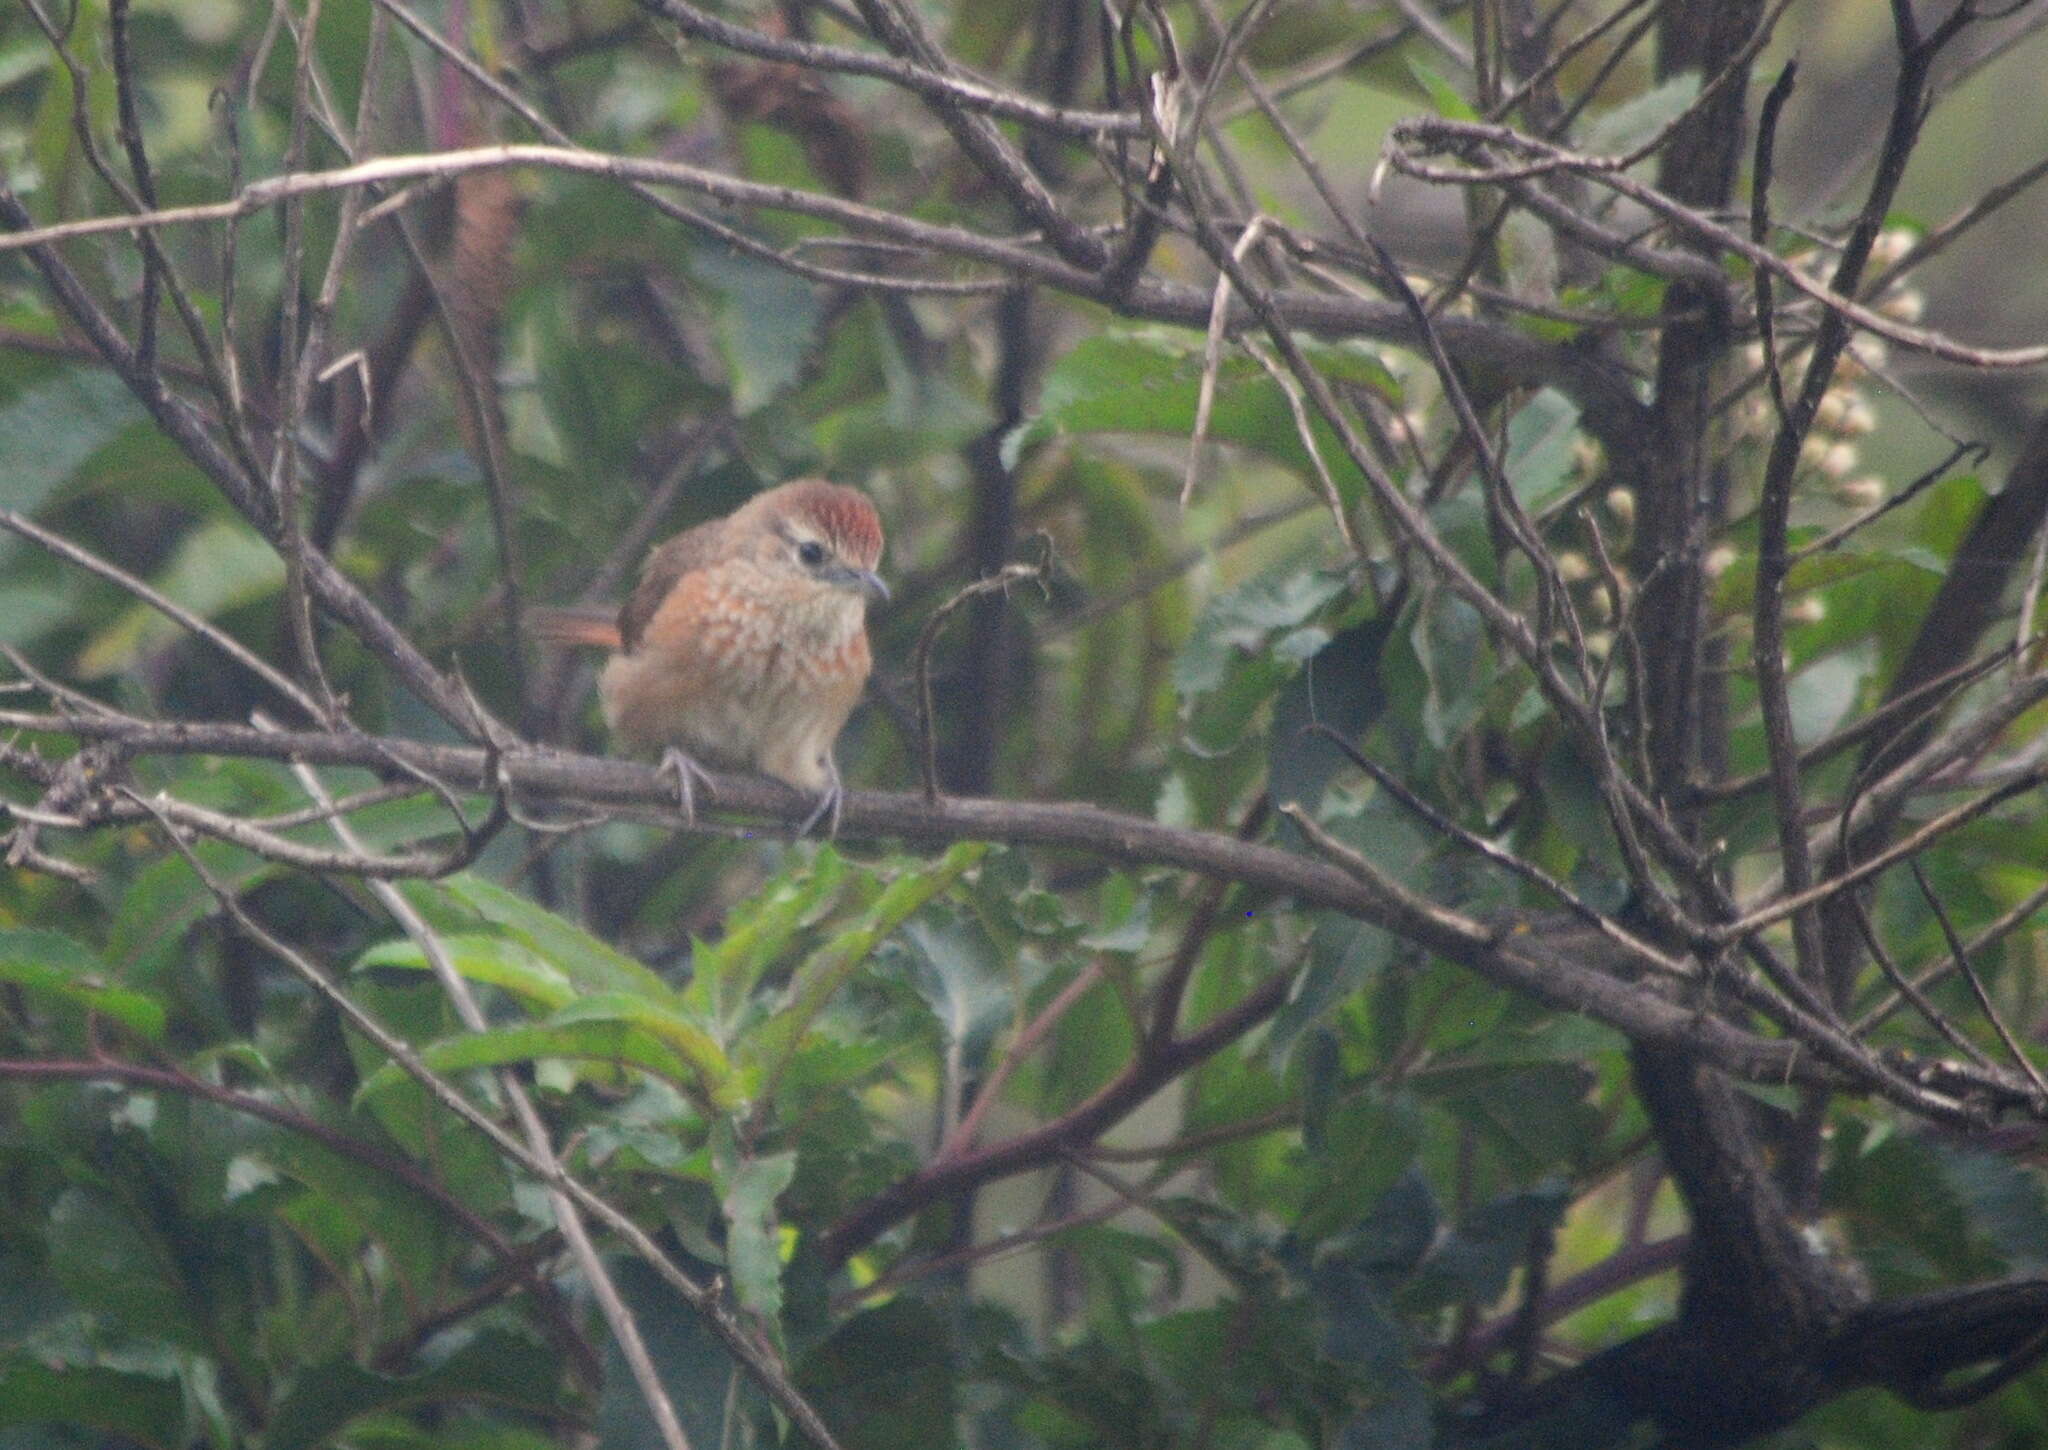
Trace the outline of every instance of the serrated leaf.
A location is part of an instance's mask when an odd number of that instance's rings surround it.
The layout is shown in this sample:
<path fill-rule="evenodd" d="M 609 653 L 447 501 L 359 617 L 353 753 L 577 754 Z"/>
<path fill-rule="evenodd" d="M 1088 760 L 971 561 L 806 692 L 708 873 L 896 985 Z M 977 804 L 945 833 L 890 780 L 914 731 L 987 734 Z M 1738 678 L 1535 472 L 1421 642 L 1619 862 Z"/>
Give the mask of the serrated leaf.
<path fill-rule="evenodd" d="M 967 1065 L 977 1064 L 992 1037 L 1013 1016 L 1013 990 L 986 935 L 971 920 L 935 909 L 904 925 L 899 935 L 909 966 L 910 979 L 938 1023 L 949 1053 Z"/>
<path fill-rule="evenodd" d="M 718 941 L 696 944 L 692 954 L 692 979 L 681 995 L 687 1004 L 729 1024 L 767 971 L 781 961 L 795 935 L 822 913 L 840 893 L 852 874 L 842 854 L 826 845 L 807 863 L 793 854 L 783 876 L 769 882 L 733 910 Z"/>
<path fill-rule="evenodd" d="M 1174 685 L 1185 696 L 1198 695 L 1221 685 L 1234 658 L 1264 649 L 1275 636 L 1299 628 L 1345 589 L 1343 576 L 1326 570 L 1275 570 L 1218 595 L 1203 613 L 1174 667 Z"/>
<path fill-rule="evenodd" d="M 963 842 L 953 845 L 939 861 L 919 871 L 908 872 L 890 883 L 858 924 L 841 932 L 808 958 L 792 981 L 789 1004 L 763 1025 L 748 1044 L 753 1060 L 762 1066 L 770 1081 L 831 999 L 884 939 L 927 903 L 944 892 L 988 853 L 988 843 Z"/>
<path fill-rule="evenodd" d="M 782 1308 L 781 1260 L 775 1203 L 794 1177 L 798 1158 L 793 1151 L 746 1159 L 733 1167 L 723 1186 L 722 1205 L 728 1228 L 726 1243 L 727 1268 L 740 1304 L 772 1323 L 779 1318 Z"/>

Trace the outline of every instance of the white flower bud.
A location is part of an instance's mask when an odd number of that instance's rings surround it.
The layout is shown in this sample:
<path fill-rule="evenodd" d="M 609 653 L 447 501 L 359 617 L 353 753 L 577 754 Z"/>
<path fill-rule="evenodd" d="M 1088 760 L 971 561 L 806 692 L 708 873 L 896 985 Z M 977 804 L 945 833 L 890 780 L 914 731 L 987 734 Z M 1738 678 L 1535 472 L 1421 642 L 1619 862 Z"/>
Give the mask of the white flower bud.
<path fill-rule="evenodd" d="M 1859 337 L 1840 357 L 1836 376 L 1838 381 L 1849 382 L 1859 379 L 1867 373 L 1880 370 L 1885 366 L 1889 351 L 1882 339 L 1865 335 Z"/>
<path fill-rule="evenodd" d="M 1842 431 L 1842 424 L 1856 401 L 1856 395 L 1853 389 L 1838 385 L 1829 389 L 1822 397 L 1816 409 L 1814 421 L 1816 427 L 1831 432 Z"/>
<path fill-rule="evenodd" d="M 1859 461 L 1859 454 L 1855 445 L 1847 442 L 1837 442 L 1828 447 L 1819 465 L 1822 474 L 1831 479 L 1843 479 L 1855 469 Z"/>
<path fill-rule="evenodd" d="M 1919 241 L 1918 233 L 1910 227 L 1892 227 L 1881 231 L 1873 241 L 1870 253 L 1871 264 L 1881 268 L 1888 268 L 1903 259 Z"/>
<path fill-rule="evenodd" d="M 1883 502 L 1888 493 L 1888 485 L 1885 479 L 1874 474 L 1841 481 L 1832 490 L 1834 498 L 1843 505 L 1860 512 L 1876 507 Z"/>
<path fill-rule="evenodd" d="M 1624 526 L 1631 525 L 1635 519 L 1637 501 L 1633 491 L 1625 487 L 1616 487 L 1609 490 L 1605 496 L 1605 504 L 1611 515 Z"/>
<path fill-rule="evenodd" d="M 1925 296 L 1916 288 L 1900 288 L 1890 292 L 1878 301 L 1876 309 L 1880 314 L 1908 324 L 1920 322 L 1925 312 Z"/>
<path fill-rule="evenodd" d="M 1816 433 L 1808 436 L 1801 446 L 1801 463 L 1830 479 L 1844 478 L 1857 466 L 1858 452 L 1854 444 L 1831 440 L 1824 435 Z"/>
<path fill-rule="evenodd" d="M 1738 557 L 1737 551 L 1732 545 L 1722 544 L 1710 549 L 1702 558 L 1702 571 L 1710 579 L 1718 579 L 1735 563 Z"/>
<path fill-rule="evenodd" d="M 1585 554 L 1575 551 L 1564 551 L 1557 555 L 1556 562 L 1559 575 L 1566 583 L 1575 583 L 1589 578 L 1593 572 L 1590 563 Z"/>
<path fill-rule="evenodd" d="M 1819 595 L 1807 594 L 1790 602 L 1786 607 L 1784 613 L 1787 622 L 1797 624 L 1816 624 L 1826 617 L 1826 603 Z"/>

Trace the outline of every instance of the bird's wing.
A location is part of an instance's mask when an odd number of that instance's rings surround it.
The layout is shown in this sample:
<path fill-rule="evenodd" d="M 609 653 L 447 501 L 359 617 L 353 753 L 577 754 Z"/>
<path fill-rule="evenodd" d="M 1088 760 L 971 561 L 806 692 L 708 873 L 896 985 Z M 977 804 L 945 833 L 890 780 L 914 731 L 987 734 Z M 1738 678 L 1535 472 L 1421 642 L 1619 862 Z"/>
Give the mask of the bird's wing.
<path fill-rule="evenodd" d="M 684 576 L 709 565 L 719 556 L 726 520 L 722 518 L 704 522 L 669 539 L 651 551 L 636 587 L 618 612 L 618 631 L 622 648 L 629 653 L 635 649 L 649 622 Z"/>

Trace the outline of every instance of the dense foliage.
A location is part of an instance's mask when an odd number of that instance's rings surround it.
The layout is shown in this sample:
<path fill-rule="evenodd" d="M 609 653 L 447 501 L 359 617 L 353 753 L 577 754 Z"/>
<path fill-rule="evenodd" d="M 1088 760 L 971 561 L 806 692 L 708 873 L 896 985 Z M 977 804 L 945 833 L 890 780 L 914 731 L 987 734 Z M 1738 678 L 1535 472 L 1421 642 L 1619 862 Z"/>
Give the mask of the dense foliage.
<path fill-rule="evenodd" d="M 1921 286 L 2014 194 L 1985 176 L 1952 222 L 1909 201 L 1927 118 L 2017 74 L 2041 8 L 1599 4 L 936 3 L 626 4 L 22 0 L 0 38 L 0 825 L 0 1450 L 106 1445 L 1091 1447 L 1280 1450 L 1743 1443 L 2029 1445 L 2047 1438 L 2048 1198 L 2040 1179 L 2043 867 L 2040 620 L 2048 432 L 1979 439 L 1973 380 L 2041 362 L 1920 323 Z M 809 806 L 774 784 L 723 778 L 686 829 L 650 767 L 603 760 L 589 661 L 536 646 L 528 609 L 619 598 L 650 543 L 804 473 L 867 489 L 890 533 L 871 696 L 839 747 L 852 793 L 836 840 L 790 840 Z M 1892 104 L 1854 144 L 1809 114 L 1779 24 L 1869 41 L 1859 80 Z M 2011 254 L 1978 290 L 2019 292 L 2038 258 Z"/>

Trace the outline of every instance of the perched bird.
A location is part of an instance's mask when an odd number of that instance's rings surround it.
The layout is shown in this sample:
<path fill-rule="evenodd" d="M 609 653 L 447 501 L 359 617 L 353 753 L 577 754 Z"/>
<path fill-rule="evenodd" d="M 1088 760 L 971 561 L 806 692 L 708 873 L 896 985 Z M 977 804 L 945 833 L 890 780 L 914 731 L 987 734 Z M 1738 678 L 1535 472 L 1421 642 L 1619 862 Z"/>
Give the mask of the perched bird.
<path fill-rule="evenodd" d="M 751 770 L 820 796 L 802 832 L 828 816 L 835 831 L 843 793 L 834 756 L 834 743 L 863 690 L 872 665 L 864 615 L 869 596 L 886 599 L 890 591 L 875 571 L 884 543 L 879 514 L 862 492 L 808 478 L 764 491 L 727 516 L 698 525 L 655 547 L 615 621 L 567 610 L 537 611 L 536 627 L 545 639 L 614 649 L 599 684 L 604 714 L 615 741 L 633 751 L 661 751 L 663 767 L 675 774 L 684 815 L 694 814 L 693 778 L 709 785 L 700 767 Z"/>

